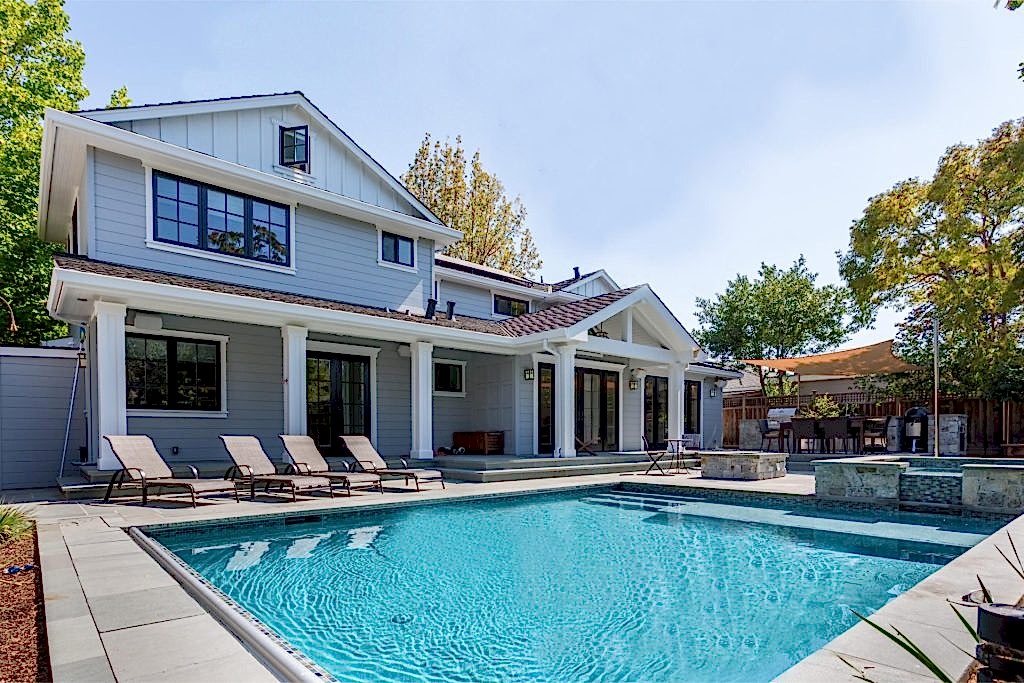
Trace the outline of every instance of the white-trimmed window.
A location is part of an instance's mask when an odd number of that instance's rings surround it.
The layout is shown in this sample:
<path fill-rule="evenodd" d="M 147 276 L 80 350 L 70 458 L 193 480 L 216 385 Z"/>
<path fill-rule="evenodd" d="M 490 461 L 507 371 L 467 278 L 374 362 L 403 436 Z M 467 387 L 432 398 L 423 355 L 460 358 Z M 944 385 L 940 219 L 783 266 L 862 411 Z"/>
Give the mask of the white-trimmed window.
<path fill-rule="evenodd" d="M 400 266 L 411 269 L 415 269 L 415 239 L 392 233 L 380 231 L 380 249 L 379 258 L 380 262 Z"/>
<path fill-rule="evenodd" d="M 433 363 L 433 391 L 434 395 L 463 397 L 467 394 L 465 390 L 466 374 L 466 361 L 435 359 Z"/>
<path fill-rule="evenodd" d="M 493 313 L 497 315 L 509 316 L 512 317 L 529 313 L 530 309 L 530 304 L 528 300 L 516 298 L 499 294 L 493 294 Z"/>
<path fill-rule="evenodd" d="M 279 153 L 280 163 L 283 167 L 295 168 L 305 173 L 310 173 L 310 150 L 308 125 L 280 127 Z"/>
<path fill-rule="evenodd" d="M 159 329 L 151 330 L 128 326 L 125 335 L 125 362 L 126 406 L 128 417 L 171 417 L 176 416 L 227 417 L 226 352 L 228 336 Z"/>

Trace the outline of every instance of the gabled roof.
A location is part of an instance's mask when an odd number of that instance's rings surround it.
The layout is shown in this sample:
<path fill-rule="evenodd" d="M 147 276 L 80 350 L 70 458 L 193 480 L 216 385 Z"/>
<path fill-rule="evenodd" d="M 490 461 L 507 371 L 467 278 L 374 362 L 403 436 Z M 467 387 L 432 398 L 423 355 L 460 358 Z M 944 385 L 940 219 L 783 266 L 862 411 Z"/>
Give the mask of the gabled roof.
<path fill-rule="evenodd" d="M 441 267 L 459 271 L 513 285 L 534 289 L 545 292 L 550 291 L 550 286 L 524 278 L 519 277 L 505 271 L 439 253 L 435 255 L 435 264 Z"/>
<path fill-rule="evenodd" d="M 556 329 L 569 328 L 600 312 L 638 289 L 634 288 L 624 289 L 594 297 L 555 305 L 543 310 L 514 317 L 502 321 L 502 326 L 514 336 L 522 336 Z"/>
<path fill-rule="evenodd" d="M 397 179 L 307 97 L 300 90 L 280 93 L 265 94 L 136 105 L 127 107 L 83 110 L 74 113 L 101 122 L 107 123 L 173 116 L 210 113 L 218 111 L 240 110 L 270 106 L 297 106 L 326 129 L 334 133 L 335 137 L 358 158 L 375 170 L 390 187 L 401 195 L 431 222 L 442 225 L 442 221 L 419 200 Z"/>

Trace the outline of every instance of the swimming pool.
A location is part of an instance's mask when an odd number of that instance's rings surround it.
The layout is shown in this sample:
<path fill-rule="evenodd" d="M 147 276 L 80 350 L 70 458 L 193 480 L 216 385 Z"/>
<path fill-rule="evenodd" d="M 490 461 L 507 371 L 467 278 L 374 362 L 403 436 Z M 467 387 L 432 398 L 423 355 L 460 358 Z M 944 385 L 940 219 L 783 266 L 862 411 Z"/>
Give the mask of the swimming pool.
<path fill-rule="evenodd" d="M 606 488 L 326 515 L 261 520 L 258 524 L 206 526 L 151 531 L 152 537 L 331 675 L 345 681 L 746 681 L 771 679 L 855 623 L 850 608 L 870 613 L 984 537 L 987 527 L 915 515 L 880 517 L 875 513 L 818 515 L 814 511 L 758 508 L 710 499 Z M 943 544 L 909 541 L 904 538 L 943 538 Z"/>

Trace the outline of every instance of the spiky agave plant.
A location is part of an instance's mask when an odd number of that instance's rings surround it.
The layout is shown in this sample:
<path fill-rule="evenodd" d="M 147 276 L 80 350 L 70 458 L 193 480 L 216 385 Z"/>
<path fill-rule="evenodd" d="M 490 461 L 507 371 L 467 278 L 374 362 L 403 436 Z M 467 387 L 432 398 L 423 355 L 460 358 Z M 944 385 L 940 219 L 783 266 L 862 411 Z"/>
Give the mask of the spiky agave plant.
<path fill-rule="evenodd" d="M 0 500 L 0 545 L 20 538 L 29 533 L 32 528 L 32 521 L 30 516 L 21 508 L 17 506 L 5 504 Z"/>

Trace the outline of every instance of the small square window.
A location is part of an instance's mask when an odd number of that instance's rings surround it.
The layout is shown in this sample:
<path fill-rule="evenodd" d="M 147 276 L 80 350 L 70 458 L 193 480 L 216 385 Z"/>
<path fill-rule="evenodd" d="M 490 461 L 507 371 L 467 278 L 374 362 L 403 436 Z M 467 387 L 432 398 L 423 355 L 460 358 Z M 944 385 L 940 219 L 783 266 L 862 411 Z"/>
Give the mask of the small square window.
<path fill-rule="evenodd" d="M 414 251 L 414 241 L 410 238 L 385 232 L 381 234 L 381 253 L 380 257 L 382 261 L 410 267 L 415 267 Z"/>
<path fill-rule="evenodd" d="M 465 363 L 457 361 L 449 361 L 435 360 L 434 365 L 434 383 L 433 390 L 435 394 L 461 396 L 465 396 Z"/>
<path fill-rule="evenodd" d="M 284 127 L 280 129 L 280 162 L 282 166 L 296 168 L 306 173 L 310 173 L 310 163 L 308 126 L 299 126 L 295 127 Z"/>
<path fill-rule="evenodd" d="M 525 314 L 529 312 L 529 301 L 495 294 L 493 300 L 494 303 L 493 310 L 495 314 L 509 316 L 516 316 Z"/>

